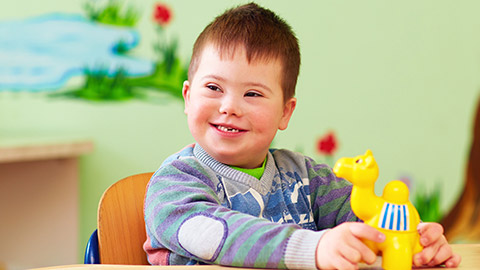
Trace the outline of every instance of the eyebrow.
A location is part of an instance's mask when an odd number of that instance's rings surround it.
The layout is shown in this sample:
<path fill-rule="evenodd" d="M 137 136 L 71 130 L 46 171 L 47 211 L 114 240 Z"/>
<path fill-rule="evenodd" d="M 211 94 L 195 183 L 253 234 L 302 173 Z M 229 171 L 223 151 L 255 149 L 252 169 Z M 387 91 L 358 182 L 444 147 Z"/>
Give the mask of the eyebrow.
<path fill-rule="evenodd" d="M 271 88 L 264 84 L 255 82 L 247 82 L 242 84 L 250 86 L 260 87 L 268 91 L 273 93 L 273 91 Z M 210 74 L 212 75 L 207 75 L 202 77 L 202 79 L 212 79 L 224 82 L 227 81 L 224 77 L 216 75 Z"/>

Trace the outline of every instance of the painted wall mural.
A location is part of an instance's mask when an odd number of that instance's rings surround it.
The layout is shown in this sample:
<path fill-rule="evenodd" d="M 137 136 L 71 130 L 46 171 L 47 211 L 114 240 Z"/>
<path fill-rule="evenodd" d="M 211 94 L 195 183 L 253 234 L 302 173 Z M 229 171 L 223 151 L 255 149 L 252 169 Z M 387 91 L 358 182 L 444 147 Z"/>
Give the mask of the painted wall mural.
<path fill-rule="evenodd" d="M 187 61 L 182 61 L 177 54 L 178 40 L 168 38 L 164 31 L 173 18 L 171 9 L 165 4 L 157 3 L 152 10 L 152 25 L 156 30 L 157 40 L 152 44 L 155 54 L 154 59 L 145 59 L 128 53 L 138 45 L 141 38 L 140 33 L 135 27 L 141 15 L 132 7 L 128 7 L 119 1 L 110 0 L 101 7 L 96 1 L 86 1 L 83 9 L 86 14 L 71 14 L 53 13 L 25 19 L 0 22 L 0 63 L 0 91 L 29 92 L 49 92 L 51 97 L 66 97 L 100 101 L 104 100 L 113 101 L 148 98 L 152 93 L 161 92 L 168 93 L 175 97 L 181 98 L 181 84 L 187 77 Z M 82 85 L 70 90 L 67 82 L 78 75 L 84 79 Z"/>

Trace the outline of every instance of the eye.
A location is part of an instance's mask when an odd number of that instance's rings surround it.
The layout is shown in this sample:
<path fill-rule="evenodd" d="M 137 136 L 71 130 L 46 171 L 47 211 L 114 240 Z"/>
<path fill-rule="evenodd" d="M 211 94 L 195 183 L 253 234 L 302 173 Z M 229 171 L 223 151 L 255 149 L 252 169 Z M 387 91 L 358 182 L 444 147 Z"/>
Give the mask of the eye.
<path fill-rule="evenodd" d="M 244 95 L 247 97 L 261 97 L 262 95 L 260 93 L 256 92 L 248 92 Z"/>
<path fill-rule="evenodd" d="M 359 164 L 363 162 L 363 161 L 364 160 L 360 158 L 355 161 L 358 165 Z"/>
<path fill-rule="evenodd" d="M 208 88 L 213 91 L 221 91 L 221 90 L 218 86 L 210 84 L 206 86 Z"/>

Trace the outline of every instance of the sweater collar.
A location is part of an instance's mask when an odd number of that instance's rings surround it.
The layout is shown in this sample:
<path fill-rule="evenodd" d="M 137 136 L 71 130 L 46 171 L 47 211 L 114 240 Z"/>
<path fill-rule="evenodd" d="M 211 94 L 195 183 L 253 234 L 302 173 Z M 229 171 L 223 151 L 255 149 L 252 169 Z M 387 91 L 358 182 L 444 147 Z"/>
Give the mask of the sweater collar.
<path fill-rule="evenodd" d="M 276 165 L 272 154 L 268 150 L 267 157 L 267 161 L 265 166 L 265 170 L 260 180 L 252 176 L 238 170 L 232 168 L 228 165 L 222 163 L 216 160 L 212 157 L 197 143 L 194 148 L 194 155 L 198 160 L 211 169 L 217 174 L 223 177 L 229 181 L 233 181 L 250 186 L 259 192 L 265 194 L 269 192 L 271 187 L 275 172 Z"/>

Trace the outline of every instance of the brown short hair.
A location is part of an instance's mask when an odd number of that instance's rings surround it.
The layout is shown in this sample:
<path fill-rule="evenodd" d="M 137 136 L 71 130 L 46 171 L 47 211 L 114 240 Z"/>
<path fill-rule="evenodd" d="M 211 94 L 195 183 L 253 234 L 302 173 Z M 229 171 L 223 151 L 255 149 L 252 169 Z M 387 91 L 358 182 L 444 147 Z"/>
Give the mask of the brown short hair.
<path fill-rule="evenodd" d="M 282 80 L 281 84 L 285 101 L 295 95 L 295 88 L 299 72 L 300 60 L 300 52 L 297 38 L 291 28 L 286 22 L 271 11 L 261 7 L 254 3 L 249 3 L 226 11 L 207 26 L 199 36 L 194 45 L 188 73 L 189 80 L 193 79 L 193 75 L 197 70 L 203 48 L 208 44 L 212 44 L 217 47 L 222 54 L 227 53 L 233 54 L 238 45 L 245 47 L 247 59 L 248 61 L 257 60 L 278 59 L 282 64 Z"/>

